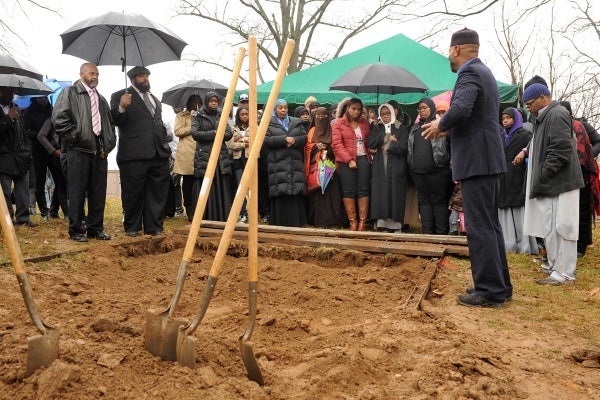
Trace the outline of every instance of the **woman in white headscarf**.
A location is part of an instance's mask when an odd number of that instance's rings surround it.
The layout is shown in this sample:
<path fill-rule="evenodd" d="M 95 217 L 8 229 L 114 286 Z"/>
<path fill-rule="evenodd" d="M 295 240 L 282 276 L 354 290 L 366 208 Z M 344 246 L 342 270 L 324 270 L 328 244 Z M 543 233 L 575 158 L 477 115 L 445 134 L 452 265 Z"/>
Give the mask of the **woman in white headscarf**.
<path fill-rule="evenodd" d="M 396 120 L 394 109 L 390 104 L 385 103 L 379 107 L 378 113 L 379 117 L 378 124 L 373 126 L 371 133 L 367 141 L 367 147 L 377 151 L 373 154 L 371 192 L 371 219 L 375 220 L 375 227 L 379 230 L 401 233 L 404 219 L 408 170 L 407 161 L 407 151 L 408 131 L 409 127 Z"/>

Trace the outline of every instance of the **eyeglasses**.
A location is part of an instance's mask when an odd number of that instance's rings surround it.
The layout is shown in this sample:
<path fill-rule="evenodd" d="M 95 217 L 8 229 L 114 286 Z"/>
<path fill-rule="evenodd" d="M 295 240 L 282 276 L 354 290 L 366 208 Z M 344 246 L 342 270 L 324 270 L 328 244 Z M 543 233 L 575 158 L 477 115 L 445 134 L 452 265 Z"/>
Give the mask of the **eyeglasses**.
<path fill-rule="evenodd" d="M 525 102 L 525 106 L 528 108 L 532 108 L 530 107 L 538 100 L 540 96 L 537 97 L 527 102 Z"/>

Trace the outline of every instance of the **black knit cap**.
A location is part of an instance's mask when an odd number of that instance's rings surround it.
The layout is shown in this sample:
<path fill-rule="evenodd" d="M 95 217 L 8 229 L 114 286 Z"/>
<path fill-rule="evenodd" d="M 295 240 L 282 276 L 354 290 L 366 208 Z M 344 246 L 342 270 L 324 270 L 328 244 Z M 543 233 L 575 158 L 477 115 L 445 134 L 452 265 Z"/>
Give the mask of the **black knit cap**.
<path fill-rule="evenodd" d="M 475 44 L 480 45 L 479 37 L 476 31 L 466 28 L 455 32 L 454 32 L 452 36 L 450 46 L 460 45 L 465 44 Z"/>
<path fill-rule="evenodd" d="M 131 79 L 135 79 L 134 78 L 139 75 L 144 74 L 150 75 L 150 71 L 145 67 L 141 66 L 136 66 L 132 68 L 127 72 L 127 76 Z"/>
<path fill-rule="evenodd" d="M 524 86 L 524 90 L 528 88 L 530 86 L 535 83 L 539 83 L 547 87 L 548 85 L 545 79 L 538 75 L 534 75 L 530 80 L 526 82 Z"/>

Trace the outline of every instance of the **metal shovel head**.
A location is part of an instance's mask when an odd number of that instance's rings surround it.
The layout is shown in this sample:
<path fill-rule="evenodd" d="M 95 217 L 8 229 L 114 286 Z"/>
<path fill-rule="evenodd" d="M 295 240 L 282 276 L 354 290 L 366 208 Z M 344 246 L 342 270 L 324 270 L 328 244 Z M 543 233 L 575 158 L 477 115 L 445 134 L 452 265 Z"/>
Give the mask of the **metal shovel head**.
<path fill-rule="evenodd" d="M 29 337 L 28 338 L 28 351 L 26 369 L 24 376 L 25 378 L 31 375 L 39 368 L 43 366 L 49 366 L 54 360 L 58 358 L 59 329 L 52 328 L 45 326 L 46 330 L 46 333 Z"/>
<path fill-rule="evenodd" d="M 170 309 L 162 311 L 153 309 L 149 309 L 146 314 L 145 333 L 145 347 L 152 355 L 160 357 L 166 361 L 177 361 L 177 340 L 180 326 L 187 324 L 187 321 L 180 319 L 174 319 L 170 318 Z"/>
<path fill-rule="evenodd" d="M 243 340 L 246 335 L 242 335 L 239 342 L 241 355 L 246 369 L 248 378 L 253 381 L 257 383 L 261 386 L 264 386 L 264 379 L 252 348 L 250 343 Z"/>
<path fill-rule="evenodd" d="M 187 334 L 187 330 L 184 328 L 180 328 L 177 339 L 177 360 L 180 365 L 193 369 L 196 367 L 196 345 L 197 339 L 194 337 Z"/>

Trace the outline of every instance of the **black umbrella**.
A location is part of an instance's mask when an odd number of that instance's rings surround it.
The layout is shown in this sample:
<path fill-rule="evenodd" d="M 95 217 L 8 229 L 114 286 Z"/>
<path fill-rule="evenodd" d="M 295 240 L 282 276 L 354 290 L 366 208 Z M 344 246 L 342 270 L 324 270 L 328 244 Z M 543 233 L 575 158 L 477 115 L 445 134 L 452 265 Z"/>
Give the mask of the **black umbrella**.
<path fill-rule="evenodd" d="M 4 53 L 0 55 L 0 74 L 15 74 L 32 78 L 36 79 L 40 81 L 43 79 L 43 75 L 36 69 L 28 63 L 24 61 L 14 57 L 11 55 Z"/>
<path fill-rule="evenodd" d="M 122 71 L 128 65 L 146 66 L 167 61 L 180 60 L 182 50 L 188 44 L 167 28 L 155 22 L 140 14 L 129 14 L 114 12 L 110 12 L 103 15 L 83 20 L 61 34 L 63 46 L 62 53 L 78 57 L 98 65 L 122 65 Z M 127 87 L 127 77 L 125 81 Z"/>
<path fill-rule="evenodd" d="M 224 96 L 227 94 L 228 88 L 220 84 L 204 79 L 200 80 L 190 80 L 184 83 L 179 84 L 163 92 L 161 100 L 162 103 L 178 108 L 179 107 L 185 107 L 187 101 L 190 96 L 194 94 L 200 95 L 204 102 L 203 96 L 208 92 L 212 91 Z"/>
<path fill-rule="evenodd" d="M 354 68 L 345 73 L 330 86 L 330 90 L 341 90 L 356 93 L 396 94 L 403 93 L 425 92 L 429 89 L 419 78 L 409 71 L 400 67 L 388 64 L 378 63 L 369 64 Z"/>
<path fill-rule="evenodd" d="M 10 87 L 14 89 L 14 93 L 21 96 L 26 95 L 47 95 L 55 91 L 41 81 L 30 77 L 14 74 L 0 74 L 0 87 Z"/>

